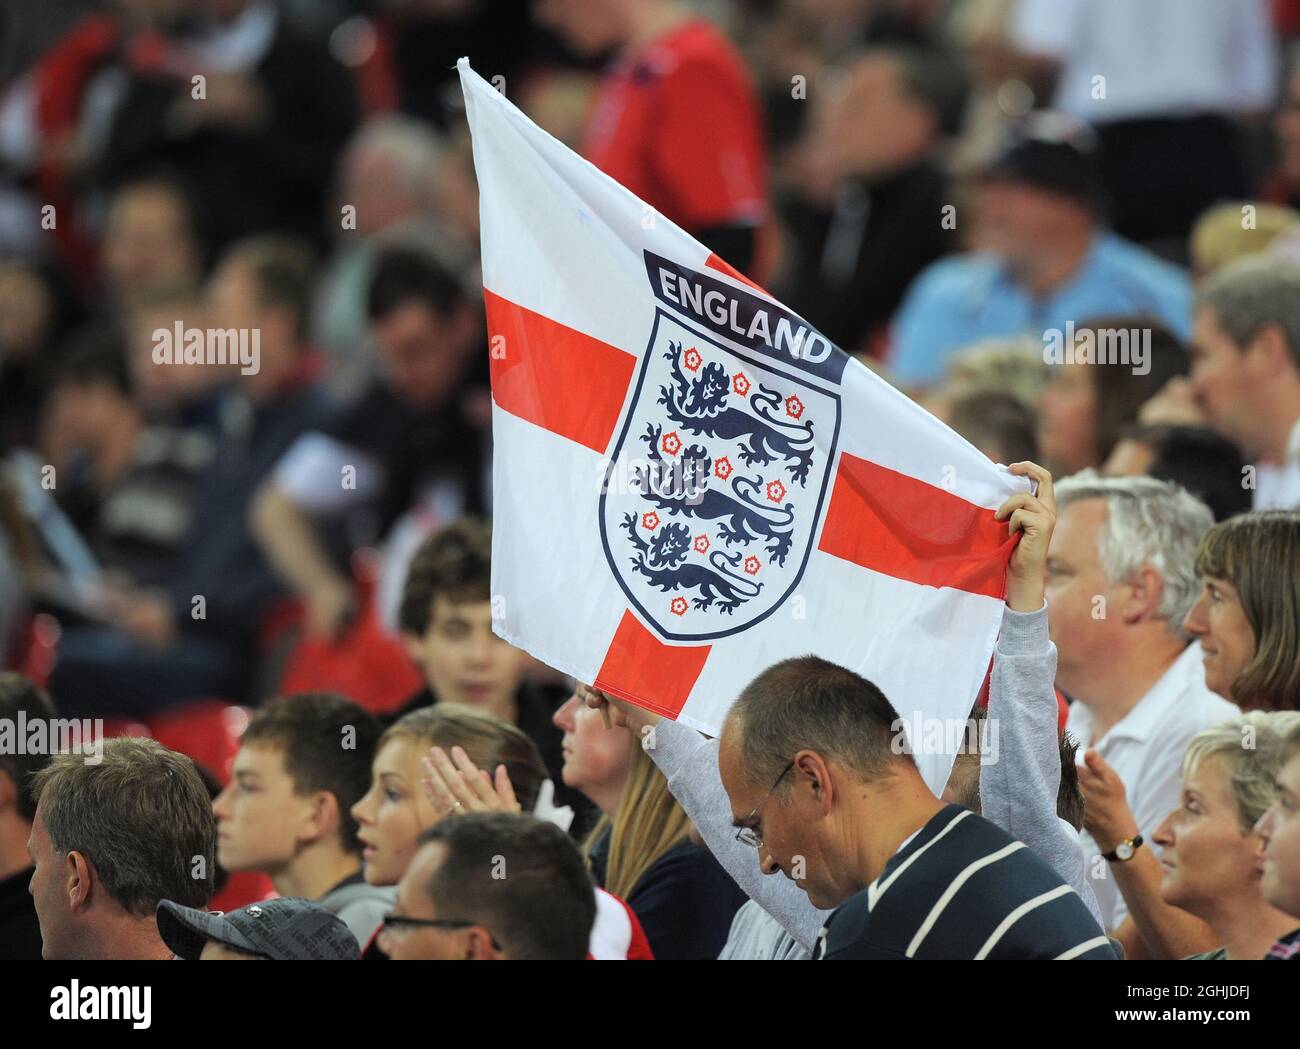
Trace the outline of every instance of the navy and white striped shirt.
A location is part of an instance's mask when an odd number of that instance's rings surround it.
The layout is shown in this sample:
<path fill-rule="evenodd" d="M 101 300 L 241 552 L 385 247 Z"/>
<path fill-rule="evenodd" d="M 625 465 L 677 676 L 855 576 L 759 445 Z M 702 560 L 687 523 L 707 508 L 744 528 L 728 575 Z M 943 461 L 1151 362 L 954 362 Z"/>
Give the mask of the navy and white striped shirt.
<path fill-rule="evenodd" d="M 866 959 L 1115 959 L 1110 942 L 1077 894 L 1038 856 L 990 822 L 960 806 L 950 804 L 940 811 L 891 858 L 876 881 L 833 912 L 818 942 L 816 957 L 831 960 Z"/>

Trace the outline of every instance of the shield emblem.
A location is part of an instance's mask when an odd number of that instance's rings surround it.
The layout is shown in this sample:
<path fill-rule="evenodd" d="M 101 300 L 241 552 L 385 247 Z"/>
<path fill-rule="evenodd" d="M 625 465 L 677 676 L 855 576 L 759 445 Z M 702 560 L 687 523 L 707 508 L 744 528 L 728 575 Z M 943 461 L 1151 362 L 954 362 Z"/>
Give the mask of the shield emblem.
<path fill-rule="evenodd" d="M 801 580 L 821 516 L 840 426 L 840 397 L 779 361 L 731 347 L 658 308 L 650 340 L 605 478 L 600 499 L 600 525 L 607 562 L 634 609 L 667 640 L 703 641 L 735 634 L 768 617 L 786 601 Z"/>

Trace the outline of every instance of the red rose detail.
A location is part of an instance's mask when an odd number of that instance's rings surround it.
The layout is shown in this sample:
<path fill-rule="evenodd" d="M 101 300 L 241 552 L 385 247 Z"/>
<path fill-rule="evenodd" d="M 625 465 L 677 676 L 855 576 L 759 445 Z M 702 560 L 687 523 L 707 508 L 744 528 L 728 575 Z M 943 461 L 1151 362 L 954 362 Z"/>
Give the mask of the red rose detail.
<path fill-rule="evenodd" d="M 672 613 L 678 616 L 684 615 L 688 609 L 688 603 L 684 597 L 678 596 L 671 601 L 670 608 Z"/>
<path fill-rule="evenodd" d="M 714 464 L 714 472 L 716 476 L 725 481 L 729 476 L 732 471 L 732 467 L 729 461 L 729 458 L 724 456 L 716 460 Z"/>
<path fill-rule="evenodd" d="M 642 514 L 642 526 L 648 530 L 653 531 L 660 525 L 660 519 L 657 513 L 652 511 Z"/>
<path fill-rule="evenodd" d="M 757 574 L 761 566 L 761 563 L 758 557 L 751 555 L 745 559 L 743 566 L 746 573 L 752 576 Z"/>
<path fill-rule="evenodd" d="M 767 484 L 766 489 L 767 498 L 774 503 L 778 503 L 786 496 L 786 490 L 782 482 L 778 480 Z"/>
<path fill-rule="evenodd" d="M 702 554 L 708 550 L 710 545 L 710 540 L 706 534 L 702 534 L 694 538 L 693 545 L 694 550 Z"/>
<path fill-rule="evenodd" d="M 748 392 L 750 388 L 750 383 L 746 376 L 742 373 L 736 373 L 733 377 L 733 391 L 741 396 L 745 396 Z"/>
<path fill-rule="evenodd" d="M 692 347 L 685 354 L 684 362 L 687 369 L 693 372 L 699 369 L 702 363 L 702 357 L 696 349 Z"/>
<path fill-rule="evenodd" d="M 791 418 L 799 419 L 803 413 L 804 409 L 804 405 L 798 397 L 793 395 L 785 399 L 785 406 L 786 412 Z"/>

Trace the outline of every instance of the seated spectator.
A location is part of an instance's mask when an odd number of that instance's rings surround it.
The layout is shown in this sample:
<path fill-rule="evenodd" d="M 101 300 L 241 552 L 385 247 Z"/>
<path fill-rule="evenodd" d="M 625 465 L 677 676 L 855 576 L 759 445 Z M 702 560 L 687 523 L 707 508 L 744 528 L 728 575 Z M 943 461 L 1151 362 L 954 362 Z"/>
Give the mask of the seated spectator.
<path fill-rule="evenodd" d="M 1300 809 L 1300 730 L 1292 727 L 1284 737 L 1285 758 L 1275 782 L 1276 798 L 1255 827 L 1265 844 L 1262 885 L 1263 894 L 1269 903 L 1300 920 L 1300 821 L 1296 814 Z M 1294 960 L 1300 956 L 1300 927 L 1278 940 L 1266 957 L 1281 960 Z"/>
<path fill-rule="evenodd" d="M 1048 563 L 1049 626 L 1059 654 L 1057 685 L 1072 699 L 1066 727 L 1088 756 L 1095 753 L 1112 765 L 1124 785 L 1139 831 L 1146 841 L 1179 799 L 1181 762 L 1191 739 L 1200 731 L 1238 714 L 1237 708 L 1207 687 L 1199 645 L 1189 644 L 1182 622 L 1196 599 L 1195 546 L 1213 522 L 1208 509 L 1180 488 L 1148 478 L 1103 479 L 1087 472 L 1056 485 L 1058 516 Z M 1116 842 L 1098 842 L 1089 834 L 1084 837 L 1090 875 L 1109 932 L 1119 930 L 1127 911 L 1110 868 L 1129 859 L 1115 851 Z M 1142 957 L 1142 947 L 1136 938 L 1117 933 L 1129 957 Z"/>
<path fill-rule="evenodd" d="M 278 897 L 228 912 L 214 912 L 185 906 L 170 900 L 160 901 L 157 913 L 157 926 L 164 942 L 179 960 L 354 960 L 360 955 L 357 940 L 344 922 L 324 904 L 301 898 Z"/>
<path fill-rule="evenodd" d="M 946 360 L 959 348 L 984 338 L 1028 335 L 1042 340 L 1048 332 L 1065 333 L 1067 323 L 1099 315 L 1150 315 L 1186 338 L 1190 287 L 1183 272 L 1106 230 L 1100 219 L 1099 183 L 1086 136 L 1053 127 L 1045 114 L 988 166 L 980 182 L 973 220 L 976 251 L 934 263 L 915 279 L 894 319 L 893 344 L 888 363 L 900 385 L 911 388 L 929 386 L 941 378 Z"/>
<path fill-rule="evenodd" d="M 212 464 L 215 448 L 204 437 L 193 440 L 169 426 L 148 426 L 132 386 L 123 349 L 115 340 L 107 343 L 97 339 L 82 342 L 69 353 L 52 388 L 48 425 L 66 459 L 56 464 L 65 479 L 56 489 L 58 501 L 95 557 L 100 569 L 120 583 L 143 587 L 163 584 L 169 564 L 186 553 L 183 544 L 193 529 L 195 506 L 202 477 Z"/>
<path fill-rule="evenodd" d="M 163 581 L 155 588 L 119 588 L 108 597 L 112 628 L 69 628 L 62 637 L 50 688 L 67 714 L 145 713 L 191 698 L 223 697 L 242 700 L 249 691 L 256 661 L 258 626 L 282 592 L 249 532 L 247 517 L 252 495 L 298 435 L 318 425 L 328 403 L 314 377 L 317 362 L 302 341 L 312 277 L 311 259 L 296 243 L 272 236 L 244 241 L 231 250 L 209 282 L 210 321 L 225 329 L 260 333 L 255 372 L 240 375 L 222 404 L 223 426 L 212 463 L 200 479 L 192 521 L 178 556 L 165 566 Z M 185 368 L 186 364 L 164 363 L 156 366 Z"/>
<path fill-rule="evenodd" d="M 1196 959 L 1259 960 L 1275 941 L 1295 928 L 1297 920 L 1269 903 L 1262 892 L 1261 871 L 1265 843 L 1254 827 L 1275 800 L 1275 782 L 1284 757 L 1282 738 L 1300 724 L 1300 714 L 1255 712 L 1207 729 L 1194 737 L 1184 757 L 1180 803 L 1159 825 L 1151 842 L 1162 851 L 1158 861 L 1151 849 L 1138 850 L 1131 862 L 1111 866 L 1130 913 L 1125 924 L 1132 924 L 1150 956 L 1165 959 L 1186 956 Z M 1082 769 L 1090 824 L 1100 841 L 1119 842 L 1136 837 L 1136 824 L 1125 802 L 1124 789 L 1113 769 L 1098 760 Z M 1208 928 L 1213 950 L 1196 951 L 1205 938 L 1201 922 Z"/>
<path fill-rule="evenodd" d="M 1025 842 L 1079 895 L 1091 916 L 1099 920 L 1100 912 L 1085 869 L 1083 848 L 1078 831 L 1081 809 L 1075 774 L 1061 765 L 1074 751 L 1069 735 L 1058 738 L 1058 705 L 1053 686 L 1056 653 L 1048 637 L 1044 597 L 1050 520 L 1047 509 L 1054 507 L 1050 475 L 1032 463 L 1019 463 L 1011 470 L 1038 479 L 1042 516 L 1029 519 L 1035 541 L 1021 540 L 1008 568 L 1006 606 L 990 681 L 986 728 L 1001 729 L 996 754 L 992 754 L 987 733 L 979 737 L 979 755 L 958 755 L 942 800 L 975 808 L 1007 833 Z M 587 704 L 614 706 L 614 717 L 645 737 L 648 752 L 668 778 L 669 785 L 721 863 L 759 906 L 741 908 L 721 958 L 808 959 L 831 912 L 817 909 L 796 881 L 763 877 L 769 868 L 753 864 L 752 837 L 737 836 L 725 788 L 719 777 L 718 744 L 681 725 L 584 688 Z M 998 512 L 1004 518 L 1020 505 L 1019 496 Z"/>
<path fill-rule="evenodd" d="M 40 960 L 42 941 L 33 898 L 27 889 L 33 874 L 32 859 L 27 850 L 36 808 L 32 779 L 50 760 L 49 753 L 32 753 L 25 748 L 0 748 L 0 960 Z M 16 734 L 20 717 L 29 724 L 41 720 L 50 725 L 57 714 L 47 694 L 25 678 L 13 672 L 0 672 L 0 725 L 12 726 Z"/>
<path fill-rule="evenodd" d="M 269 876 L 278 894 L 315 900 L 345 923 L 359 943 L 367 943 L 392 903 L 392 892 L 367 885 L 363 875 L 358 826 L 350 810 L 368 790 L 371 764 L 381 729 L 378 719 L 344 697 L 325 694 L 303 694 L 273 701 L 256 712 L 244 733 L 229 782 L 213 805 L 218 827 L 217 860 L 230 872 L 259 871 Z"/>
<path fill-rule="evenodd" d="M 432 747 L 457 757 L 457 751 L 477 768 L 506 771 L 522 811 L 532 812 L 547 776 L 534 743 L 517 728 L 483 711 L 445 703 L 409 712 L 384 732 L 376 746 L 369 791 L 351 808 L 359 827 L 358 838 L 363 847 L 364 875 L 370 885 L 396 885 L 415 854 L 419 833 L 462 807 L 455 799 L 441 809 L 435 804 L 433 792 L 422 785 L 425 775 L 422 762 Z"/>
<path fill-rule="evenodd" d="M 379 367 L 374 348 L 370 343 L 366 313 L 366 290 L 372 278 L 376 258 L 386 245 L 425 246 L 469 287 L 481 284 L 475 243 L 466 240 L 447 218 L 449 203 L 439 184 L 461 160 L 455 147 L 424 122 L 404 114 L 387 113 L 370 118 L 359 128 L 338 158 L 338 204 L 354 208 L 355 222 L 335 230 L 333 251 L 326 265 L 316 297 L 312 329 L 317 343 L 330 359 L 330 382 L 339 391 L 356 389 L 372 380 Z"/>
<path fill-rule="evenodd" d="M 397 908 L 385 918 L 379 946 L 394 960 L 579 960 L 586 958 L 597 909 L 592 879 L 575 844 L 560 828 L 527 815 L 486 811 L 447 818 L 422 832 L 416 853 L 398 885 Z"/>
<path fill-rule="evenodd" d="M 744 895 L 707 849 L 690 841 L 690 821 L 669 790 L 666 779 L 627 729 L 606 730 L 600 713 L 587 707 L 576 694 L 555 713 L 556 724 L 564 729 L 565 783 L 582 791 L 603 813 L 583 846 L 597 885 L 627 902 L 642 923 L 656 959 L 715 959 L 726 939 L 733 917 Z"/>
<path fill-rule="evenodd" d="M 253 508 L 252 527 L 273 568 L 306 604 L 307 628 L 313 635 L 335 635 L 355 609 L 353 586 L 318 534 L 317 520 L 364 513 L 370 517 L 366 542 L 385 537 L 391 546 L 384 573 L 399 584 L 380 598 L 383 622 L 394 626 L 401 582 L 413 549 L 429 532 L 466 512 L 478 512 L 483 504 L 482 433 L 468 411 L 486 356 L 474 353 L 481 344 L 482 306 L 472 306 L 458 281 L 428 254 L 413 249 L 393 247 L 378 255 L 369 291 L 368 315 L 385 371 L 356 400 L 294 443 L 259 493 Z"/>
<path fill-rule="evenodd" d="M 485 520 L 470 517 L 461 519 L 426 539 L 410 563 L 398 620 L 408 650 L 428 685 L 390 719 L 394 721 L 406 713 L 441 701 L 478 708 L 519 727 L 536 745 L 554 784 L 557 803 L 573 807 L 583 826 L 591 805 L 580 792 L 562 783 L 561 732 L 552 720 L 558 701 L 552 690 L 527 678 L 530 657 L 493 633 L 494 610 L 491 592 L 491 527 Z"/>
<path fill-rule="evenodd" d="M 142 300 L 166 287 L 180 285 L 195 287 L 201 282 L 205 268 L 204 246 L 197 234 L 193 201 L 178 182 L 162 176 L 144 175 L 120 183 L 110 194 L 100 245 L 100 263 L 109 316 L 122 318 Z"/>
<path fill-rule="evenodd" d="M 1292 208 L 1252 201 L 1233 201 L 1216 205 L 1202 214 L 1191 231 L 1190 240 L 1191 263 L 1194 280 L 1199 284 L 1223 266 L 1245 256 L 1266 251 L 1279 236 L 1300 226 L 1300 213 Z"/>
<path fill-rule="evenodd" d="M 1136 425 L 1125 430 L 1100 469 L 1105 477 L 1147 476 L 1177 484 L 1207 505 L 1218 522 L 1250 509 L 1251 494 L 1245 483 L 1244 463 L 1238 449 L 1214 431 L 1200 426 L 1162 425 Z"/>
<path fill-rule="evenodd" d="M 1253 508 L 1257 510 L 1300 506 L 1300 267 L 1261 255 L 1238 260 L 1215 273 L 1198 291 L 1195 312 L 1196 335 L 1193 342 L 1190 390 L 1209 425 L 1238 446 L 1256 469 Z"/>
<path fill-rule="evenodd" d="M 1148 318 L 1114 316 L 1093 318 L 1080 324 L 1076 330 L 1076 352 L 1083 353 L 1083 339 L 1093 343 L 1096 363 L 1068 362 L 1055 369 L 1038 401 L 1038 437 L 1042 455 L 1053 471 L 1063 476 L 1100 466 L 1112 451 L 1124 428 L 1137 420 L 1141 406 L 1160 391 L 1174 377 L 1186 375 L 1190 361 L 1184 347 L 1168 329 Z M 1114 351 L 1121 355 L 1119 361 L 1109 357 Z"/>
<path fill-rule="evenodd" d="M 1185 617 L 1185 629 L 1198 640 L 1204 659 L 1204 676 L 1207 687 L 1246 710 L 1300 710 L 1300 541 L 1300 512 L 1275 511 L 1244 514 L 1215 525 L 1201 540 L 1194 567 L 1204 587 Z"/>
<path fill-rule="evenodd" d="M 196 908 L 206 907 L 212 892 L 216 828 L 209 795 L 192 761 L 149 738 L 121 737 L 102 741 L 102 760 L 93 764 L 77 753 L 61 752 L 33 777 L 32 788 L 37 803 L 29 846 L 34 868 L 30 888 L 40 925 L 44 959 L 119 960 L 167 959 L 172 955 L 160 935 L 154 916 L 160 902 L 170 900 Z"/>
<path fill-rule="evenodd" d="M 855 57 L 844 74 L 845 82 L 835 91 L 817 92 L 811 139 L 805 148 L 830 190 L 825 202 L 806 189 L 781 209 L 790 237 L 787 288 L 776 289 L 784 301 L 839 346 L 852 353 L 874 350 L 912 279 L 930 263 L 958 247 L 956 227 L 939 220 L 954 194 L 936 159 L 943 139 L 959 121 L 966 87 L 959 65 L 928 49 L 894 45 L 874 48 Z"/>

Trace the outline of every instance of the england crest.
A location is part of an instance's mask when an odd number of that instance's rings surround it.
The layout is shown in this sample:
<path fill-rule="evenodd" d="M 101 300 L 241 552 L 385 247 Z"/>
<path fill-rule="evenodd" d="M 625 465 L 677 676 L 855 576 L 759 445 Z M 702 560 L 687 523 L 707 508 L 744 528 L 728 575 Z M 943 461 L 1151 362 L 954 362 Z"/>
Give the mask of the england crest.
<path fill-rule="evenodd" d="M 600 499 L 600 522 L 606 560 L 633 607 L 667 640 L 705 641 L 735 634 L 770 616 L 794 592 L 805 569 L 824 506 L 840 425 L 838 385 L 810 381 L 796 365 L 732 345 L 687 323 L 658 307 L 652 333 L 605 477 Z"/>

